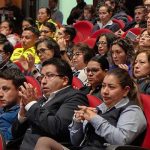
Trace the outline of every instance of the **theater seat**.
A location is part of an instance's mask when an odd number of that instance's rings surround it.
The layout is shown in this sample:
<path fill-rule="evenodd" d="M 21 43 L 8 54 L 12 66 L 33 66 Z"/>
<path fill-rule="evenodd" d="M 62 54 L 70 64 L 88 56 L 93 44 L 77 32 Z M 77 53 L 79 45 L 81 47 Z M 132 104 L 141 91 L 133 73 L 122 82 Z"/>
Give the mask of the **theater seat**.
<path fill-rule="evenodd" d="M 107 29 L 100 29 L 98 30 L 91 34 L 93 35 L 89 36 L 92 38 L 96 38 L 97 39 L 101 34 L 106 33 L 113 33 L 111 30 Z"/>
<path fill-rule="evenodd" d="M 77 30 L 75 38 L 73 40 L 74 43 L 76 44 L 83 41 L 84 39 L 83 35 L 78 31 Z"/>
<path fill-rule="evenodd" d="M 125 27 L 125 23 L 121 20 L 120 20 L 113 18 L 112 21 L 117 24 L 119 25 L 120 29 L 123 29 Z"/>
<path fill-rule="evenodd" d="M 146 134 L 144 138 L 144 140 L 142 144 L 142 147 L 147 148 L 149 148 L 150 150 L 150 95 L 142 94 L 139 96 L 141 97 L 141 101 L 143 106 L 144 113 L 147 120 L 147 127 Z"/>
<path fill-rule="evenodd" d="M 95 107 L 101 104 L 102 102 L 102 100 L 97 97 L 93 95 L 87 94 L 87 96 L 90 108 L 91 107 Z"/>
<path fill-rule="evenodd" d="M 42 93 L 40 85 L 36 79 L 34 77 L 30 76 L 25 76 L 28 83 L 29 83 L 34 87 L 37 89 L 37 94 L 39 98 L 42 97 Z"/>
<path fill-rule="evenodd" d="M 78 78 L 74 76 L 73 75 L 72 86 L 74 89 L 79 89 L 83 87 L 84 86 L 81 80 Z"/>
<path fill-rule="evenodd" d="M 89 38 L 85 39 L 82 43 L 84 43 L 88 45 L 91 49 L 93 49 L 96 43 L 96 38 Z"/>
<path fill-rule="evenodd" d="M 87 38 L 91 35 L 93 28 L 93 24 L 91 22 L 84 20 L 82 21 L 77 21 L 74 25 L 73 23 L 74 28 L 78 31 L 76 32 L 80 32 L 83 36 L 85 40 Z"/>

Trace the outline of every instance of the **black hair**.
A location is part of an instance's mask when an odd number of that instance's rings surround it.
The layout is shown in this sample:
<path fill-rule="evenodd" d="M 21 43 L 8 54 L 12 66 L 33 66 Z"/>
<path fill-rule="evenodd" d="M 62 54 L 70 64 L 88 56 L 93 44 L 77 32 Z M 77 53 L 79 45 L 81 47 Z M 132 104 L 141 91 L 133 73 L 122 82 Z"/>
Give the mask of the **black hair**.
<path fill-rule="evenodd" d="M 49 31 L 56 32 L 56 28 L 54 24 L 50 22 L 45 22 L 44 21 L 43 26 L 49 27 L 48 28 L 51 30 Z"/>
<path fill-rule="evenodd" d="M 6 39 L 3 37 L 4 38 L 0 38 L 0 45 L 3 45 L 3 50 L 5 53 L 9 53 L 11 57 L 12 52 L 13 54 L 14 49 L 13 45 Z"/>
<path fill-rule="evenodd" d="M 72 70 L 69 64 L 65 61 L 59 58 L 53 58 L 49 59 L 44 62 L 43 61 L 42 67 L 46 66 L 47 65 L 54 65 L 56 67 L 57 71 L 58 74 L 64 76 L 68 77 L 68 85 L 71 85 L 72 84 L 72 80 L 73 76 Z"/>
<path fill-rule="evenodd" d="M 16 88 L 18 88 L 22 85 L 23 85 L 25 81 L 26 83 L 26 79 L 24 75 L 19 69 L 13 68 L 8 68 L 10 69 L 6 69 L 2 72 L 1 70 L 0 74 L 0 78 L 2 78 L 6 80 L 12 80 L 12 81 Z"/>
<path fill-rule="evenodd" d="M 68 34 L 70 37 L 70 41 L 74 41 L 72 40 L 74 39 L 76 35 L 76 31 L 74 27 L 72 26 L 64 25 L 66 26 L 62 26 L 65 28 L 64 33 Z"/>
<path fill-rule="evenodd" d="M 60 53 L 60 49 L 58 44 L 54 39 L 49 37 L 49 38 L 40 39 L 35 43 L 35 47 L 37 50 L 37 46 L 42 43 L 45 43 L 47 47 L 48 47 L 50 51 L 53 51 L 54 55 L 54 57 L 59 58 L 61 57 Z"/>
<path fill-rule="evenodd" d="M 39 37 L 40 33 L 38 29 L 35 27 L 31 27 L 33 26 L 29 27 L 28 27 L 23 30 L 26 31 L 30 31 L 37 37 Z"/>
<path fill-rule="evenodd" d="M 3 41 L 7 41 L 7 38 L 4 34 L 0 33 L 0 42 Z"/>
<path fill-rule="evenodd" d="M 27 17 L 22 20 L 25 21 L 29 22 L 29 24 L 33 27 L 37 27 L 35 22 L 36 21 L 31 18 L 31 17 Z"/>
<path fill-rule="evenodd" d="M 104 56 L 97 55 L 93 57 L 92 57 L 90 61 L 94 61 L 99 63 L 102 70 L 105 71 L 109 70 L 109 63 L 106 57 Z"/>

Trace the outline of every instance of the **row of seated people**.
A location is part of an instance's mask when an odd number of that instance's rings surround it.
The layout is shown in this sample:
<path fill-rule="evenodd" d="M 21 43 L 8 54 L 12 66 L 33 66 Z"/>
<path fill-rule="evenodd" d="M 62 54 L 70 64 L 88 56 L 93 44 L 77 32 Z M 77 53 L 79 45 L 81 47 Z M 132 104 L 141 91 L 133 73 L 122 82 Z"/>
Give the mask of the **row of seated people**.
<path fill-rule="evenodd" d="M 41 86 L 44 96 L 38 101 L 37 91 L 33 85 L 25 83 L 25 79 L 22 73 L 16 69 L 7 69 L 1 73 L 1 85 L 2 93 L 8 96 L 10 93 L 5 93 L 5 89 L 11 90 L 11 95 L 10 103 L 6 103 L 8 97 L 4 99 L 1 103 L 4 112 L 9 113 L 14 113 L 10 111 L 13 107 L 11 109 L 12 102 L 17 104 L 20 97 L 20 111 L 18 107 L 19 114 L 15 114 L 17 120 L 13 121 L 13 126 L 10 126 L 8 130 L 8 135 L 5 135 L 5 139 L 9 137 L 8 141 L 13 138 L 21 138 L 25 133 L 20 149 L 34 149 L 35 143 L 39 139 L 36 147 L 39 148 L 41 146 L 39 137 L 43 136 L 50 137 L 57 141 L 69 145 L 69 134 L 68 125 L 72 122 L 72 117 L 76 124 L 70 125 L 71 144 L 78 146 L 74 149 L 89 148 L 87 149 L 96 148 L 104 148 L 103 145 L 106 141 L 111 144 L 130 144 L 134 141 L 136 141 L 136 137 L 140 136 L 140 140 L 142 143 L 142 136 L 140 133 L 144 132 L 146 128 L 146 121 L 137 98 L 137 88 L 126 70 L 118 68 L 108 72 L 105 76 L 102 82 L 101 95 L 104 103 L 95 109 L 88 106 L 88 102 L 85 94 L 81 91 L 73 89 L 69 86 L 72 84 L 72 72 L 70 66 L 66 62 L 55 58 L 45 61 L 42 66 L 41 75 Z M 83 125 L 85 121 L 88 127 L 87 120 L 93 127 L 89 129 L 89 136 L 94 138 L 90 138 L 81 146 L 78 145 L 82 140 L 83 136 L 80 135 L 80 130 L 73 126 L 77 124 Z M 121 141 L 114 141 L 119 136 Z M 107 139 L 107 134 L 111 134 L 110 138 Z M 90 67 L 88 73 L 93 73 Z M 109 119 L 113 113 L 114 119 Z M 99 127 L 104 123 L 105 127 Z M 79 132 L 79 135 L 72 135 Z M 102 116 L 99 114 L 101 109 Z M 106 128 L 110 128 L 110 130 L 105 130 Z M 94 63 L 94 59 L 90 61 Z M 96 131 L 92 131 L 94 127 Z M 98 136 L 101 140 L 97 140 Z M 132 115 L 134 117 L 127 117 Z M 42 145 L 42 149 L 44 149 L 43 144 Z M 134 130 L 132 130 L 134 126 Z"/>

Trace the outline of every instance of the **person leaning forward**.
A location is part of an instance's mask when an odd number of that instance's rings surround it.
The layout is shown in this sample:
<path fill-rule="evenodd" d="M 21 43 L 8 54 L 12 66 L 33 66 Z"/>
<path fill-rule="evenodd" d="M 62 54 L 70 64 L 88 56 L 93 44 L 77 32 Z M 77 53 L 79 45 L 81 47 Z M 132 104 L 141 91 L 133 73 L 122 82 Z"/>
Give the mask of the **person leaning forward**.
<path fill-rule="evenodd" d="M 86 105 L 88 104 L 86 96 L 79 91 L 75 90 L 71 87 L 72 79 L 72 72 L 70 66 L 64 61 L 60 59 L 55 58 L 51 58 L 43 63 L 41 71 L 41 86 L 43 91 L 43 95 L 44 95 L 41 99 L 37 101 L 36 96 L 36 90 L 29 84 L 25 83 L 24 86 L 25 87 L 21 86 L 20 96 L 22 97 L 22 104 L 18 115 L 18 119 L 13 125 L 12 129 L 12 133 L 15 138 L 19 138 L 19 136 L 24 136 L 23 141 L 20 147 L 20 150 L 33 150 L 37 141 L 39 137 L 44 136 L 50 137 L 60 142 L 61 143 L 65 143 L 69 144 L 69 135 L 68 126 L 71 122 L 74 112 L 78 105 Z"/>

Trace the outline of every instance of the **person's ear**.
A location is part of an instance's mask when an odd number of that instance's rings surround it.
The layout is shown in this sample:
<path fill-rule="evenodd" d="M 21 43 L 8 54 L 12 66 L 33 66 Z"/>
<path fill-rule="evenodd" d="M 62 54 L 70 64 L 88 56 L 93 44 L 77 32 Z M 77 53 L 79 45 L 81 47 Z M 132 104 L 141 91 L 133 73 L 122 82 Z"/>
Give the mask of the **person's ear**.
<path fill-rule="evenodd" d="M 63 76 L 65 77 L 62 77 L 64 81 L 63 84 L 63 86 L 67 86 L 69 81 L 69 78 L 67 76 Z"/>
<path fill-rule="evenodd" d="M 124 95 L 122 96 L 126 97 L 128 94 L 130 90 L 130 87 L 128 86 L 127 85 L 124 89 Z"/>

